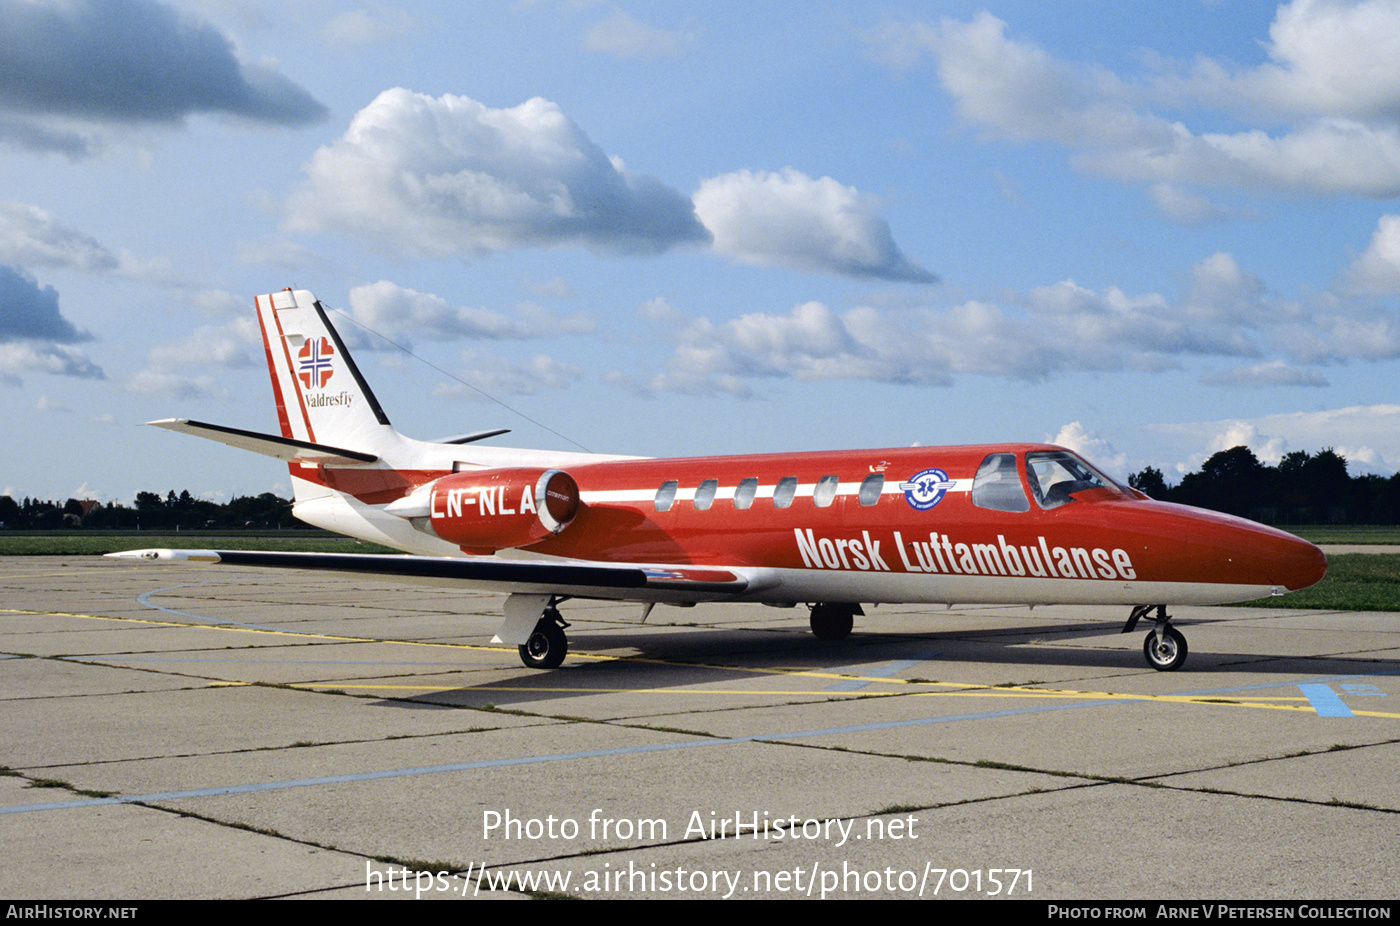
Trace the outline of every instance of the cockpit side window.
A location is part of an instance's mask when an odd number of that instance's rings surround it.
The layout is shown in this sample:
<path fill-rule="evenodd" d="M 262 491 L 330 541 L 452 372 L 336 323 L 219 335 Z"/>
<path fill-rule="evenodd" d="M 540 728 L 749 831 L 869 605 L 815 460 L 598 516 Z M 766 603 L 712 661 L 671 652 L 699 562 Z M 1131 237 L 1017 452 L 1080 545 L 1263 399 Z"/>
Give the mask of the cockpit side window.
<path fill-rule="evenodd" d="M 992 510 L 1014 512 L 1027 512 L 1030 507 L 1017 470 L 1016 454 L 1007 452 L 989 454 L 982 462 L 974 479 L 971 495 L 972 504 L 977 507 Z"/>
<path fill-rule="evenodd" d="M 1029 452 L 1026 457 L 1026 476 L 1038 505 L 1043 509 L 1053 509 L 1073 501 L 1073 494 L 1090 488 L 1108 488 L 1123 491 L 1115 482 L 1099 473 L 1076 455 L 1066 451 Z"/>

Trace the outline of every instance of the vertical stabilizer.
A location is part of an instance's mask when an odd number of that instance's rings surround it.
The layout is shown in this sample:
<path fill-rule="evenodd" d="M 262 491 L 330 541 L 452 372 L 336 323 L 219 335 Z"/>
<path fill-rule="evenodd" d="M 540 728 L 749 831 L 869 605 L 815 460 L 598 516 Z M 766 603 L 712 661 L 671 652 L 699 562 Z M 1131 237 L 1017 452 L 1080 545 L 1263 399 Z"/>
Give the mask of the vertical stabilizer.
<path fill-rule="evenodd" d="M 386 457 L 394 448 L 397 437 L 383 411 L 323 309 L 310 292 L 285 290 L 256 299 L 281 430 L 284 437 L 315 443 L 332 444 Z"/>

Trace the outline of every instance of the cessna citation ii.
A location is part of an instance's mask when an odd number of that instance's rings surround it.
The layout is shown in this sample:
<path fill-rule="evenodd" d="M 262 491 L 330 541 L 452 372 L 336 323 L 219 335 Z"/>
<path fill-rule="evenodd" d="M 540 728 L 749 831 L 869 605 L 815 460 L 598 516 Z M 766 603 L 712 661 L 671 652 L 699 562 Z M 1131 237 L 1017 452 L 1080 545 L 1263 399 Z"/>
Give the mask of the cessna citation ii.
<path fill-rule="evenodd" d="M 288 462 L 297 517 L 308 524 L 405 551 L 408 555 L 145 550 L 110 555 L 153 560 L 338 571 L 498 591 L 507 594 L 496 642 L 516 645 L 526 667 L 559 667 L 568 647 L 559 605 L 572 597 L 639 602 L 645 618 L 656 603 L 755 602 L 782 607 L 809 604 L 811 631 L 823 641 L 846 638 L 866 603 L 1120 604 L 1132 607 L 1122 632 L 1153 616 L 1143 647 L 1149 666 L 1177 670 L 1187 657 L 1187 641 L 1167 616 L 1167 604 L 1214 604 L 1259 598 L 1311 586 L 1323 577 L 1327 563 L 1320 549 L 1287 533 L 1223 514 L 1158 502 L 1109 478 L 1067 449 L 1038 443 L 664 459 L 499 448 L 474 444 L 499 429 L 426 443 L 396 433 L 317 299 L 310 292 L 286 290 L 256 299 L 281 436 L 177 419 L 150 422 Z"/>

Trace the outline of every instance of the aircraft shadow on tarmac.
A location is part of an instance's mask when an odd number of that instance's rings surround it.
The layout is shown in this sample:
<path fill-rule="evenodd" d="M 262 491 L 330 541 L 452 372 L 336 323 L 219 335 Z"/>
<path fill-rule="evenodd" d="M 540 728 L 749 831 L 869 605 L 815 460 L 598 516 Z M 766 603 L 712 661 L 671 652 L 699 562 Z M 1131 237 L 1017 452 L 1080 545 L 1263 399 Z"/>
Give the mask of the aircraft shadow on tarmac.
<path fill-rule="evenodd" d="M 976 686 L 968 677 L 969 665 L 989 666 L 984 684 L 1056 684 L 1074 678 L 1075 671 L 1093 675 L 1158 676 L 1140 662 L 1142 631 L 1124 635 L 1122 646 L 1102 622 L 1055 621 L 1028 627 L 995 627 L 917 633 L 857 632 L 841 642 L 821 642 L 805 631 L 662 626 L 577 632 L 571 658 L 562 668 L 545 672 L 519 668 L 510 678 L 379 702 L 386 707 L 409 707 L 415 704 L 511 706 L 561 698 L 731 682 L 749 684 L 765 674 L 815 673 L 803 690 L 839 692 L 840 676 L 871 678 L 888 662 L 911 661 L 897 676 L 925 681 L 949 681 L 949 667 L 956 667 L 956 679 Z M 1267 652 L 1263 646 L 1255 652 L 1192 652 L 1190 664 L 1169 676 L 1182 691 L 1214 687 L 1210 679 L 1223 672 L 1270 676 L 1305 677 L 1345 675 L 1386 675 L 1400 673 L 1400 660 L 1354 655 L 1287 655 Z M 845 689 L 850 695 L 891 691 L 877 682 L 868 689 Z"/>

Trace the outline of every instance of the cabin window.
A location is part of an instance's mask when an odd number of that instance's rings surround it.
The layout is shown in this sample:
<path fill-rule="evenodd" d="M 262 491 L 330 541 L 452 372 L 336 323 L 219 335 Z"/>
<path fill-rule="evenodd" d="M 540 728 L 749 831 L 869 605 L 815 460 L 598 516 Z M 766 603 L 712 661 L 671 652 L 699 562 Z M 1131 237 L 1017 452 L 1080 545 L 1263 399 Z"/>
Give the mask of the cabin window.
<path fill-rule="evenodd" d="M 831 505 L 836 495 L 839 485 L 839 477 L 835 475 L 825 475 L 818 481 L 814 489 L 813 500 L 816 507 L 827 507 Z"/>
<path fill-rule="evenodd" d="M 795 495 L 798 479 L 794 476 L 788 476 L 779 480 L 774 489 L 773 500 L 775 508 L 786 508 L 790 506 Z"/>
<path fill-rule="evenodd" d="M 884 485 L 884 474 L 873 474 L 866 477 L 861 484 L 858 495 L 859 505 L 868 507 L 875 505 L 878 501 Z"/>
<path fill-rule="evenodd" d="M 1029 504 L 1017 470 L 1016 456 L 1012 453 L 994 453 L 987 456 L 981 464 L 974 479 L 971 495 L 972 504 L 977 507 L 996 511 L 1024 512 L 1029 511 Z"/>
<path fill-rule="evenodd" d="M 678 487 L 678 482 L 675 480 L 669 480 L 662 484 L 657 491 L 655 499 L 655 509 L 658 511 L 668 511 L 671 507 L 674 501 Z"/>
<path fill-rule="evenodd" d="M 758 478 L 750 477 L 742 480 L 736 488 L 734 496 L 734 505 L 736 509 L 748 509 L 751 505 L 756 493 L 758 485 Z"/>
<path fill-rule="evenodd" d="M 698 510 L 708 510 L 712 505 L 718 486 L 717 479 L 708 479 L 703 481 L 697 489 L 694 498 L 694 507 Z"/>

